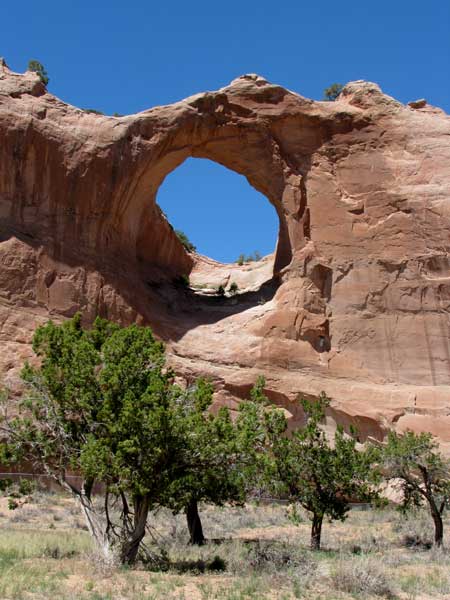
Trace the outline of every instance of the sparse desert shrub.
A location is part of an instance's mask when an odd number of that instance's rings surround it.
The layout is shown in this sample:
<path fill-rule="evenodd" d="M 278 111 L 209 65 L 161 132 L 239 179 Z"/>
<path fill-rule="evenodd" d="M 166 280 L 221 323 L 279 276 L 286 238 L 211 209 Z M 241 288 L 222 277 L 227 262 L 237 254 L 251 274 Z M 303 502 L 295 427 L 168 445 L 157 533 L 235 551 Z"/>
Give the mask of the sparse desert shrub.
<path fill-rule="evenodd" d="M 176 234 L 179 240 L 187 251 L 191 253 L 196 251 L 196 246 L 190 241 L 188 237 L 183 231 L 179 230 L 175 230 L 175 234 Z"/>
<path fill-rule="evenodd" d="M 245 262 L 256 262 L 262 259 L 260 252 L 257 250 L 256 250 L 251 254 L 247 255 L 245 258 Z"/>
<path fill-rule="evenodd" d="M 352 594 L 358 594 L 368 596 L 377 596 L 391 598 L 394 596 L 393 589 L 381 564 L 374 559 L 366 556 L 359 557 L 350 557 L 342 558 L 338 561 L 333 570 L 331 576 L 333 584 L 337 590 Z"/>
<path fill-rule="evenodd" d="M 344 86 L 342 84 L 338 83 L 334 83 L 324 90 L 324 99 L 329 101 L 333 101 L 337 99 L 337 98 L 340 94 L 341 93 Z"/>
<path fill-rule="evenodd" d="M 84 108 L 83 111 L 87 113 L 99 115 L 103 115 L 105 114 L 101 111 L 96 109 L 90 108 Z"/>
<path fill-rule="evenodd" d="M 232 295 L 236 295 L 239 289 L 239 288 L 236 282 L 232 282 L 229 288 L 229 293 Z"/>
<path fill-rule="evenodd" d="M 33 59 L 29 61 L 28 66 L 28 70 L 34 72 L 36 72 L 40 79 L 42 83 L 46 86 L 48 85 L 49 81 L 48 75 L 43 65 L 38 61 Z"/>
<path fill-rule="evenodd" d="M 190 280 L 188 275 L 182 274 L 176 278 L 175 283 L 187 288 L 190 287 Z"/>
<path fill-rule="evenodd" d="M 424 510 L 415 510 L 409 514 L 401 516 L 393 526 L 393 530 L 400 534 L 401 542 L 404 546 L 416 549 L 429 549 L 433 546 L 432 532 L 430 528 L 430 523 Z"/>
<path fill-rule="evenodd" d="M 316 569 L 316 564 L 304 550 L 294 545 L 281 542 L 265 541 L 258 540 L 253 543 L 247 543 L 247 563 L 251 570 L 259 572 L 275 572 L 292 568 L 299 570 L 311 572 Z"/>
<path fill-rule="evenodd" d="M 377 538 L 373 535 L 369 535 L 364 538 L 351 543 L 347 542 L 341 547 L 342 550 L 350 552 L 351 554 L 358 555 L 368 554 L 372 552 L 376 552 L 380 549 Z"/>
<path fill-rule="evenodd" d="M 241 266 L 246 263 L 260 261 L 262 257 L 260 252 L 256 249 L 253 253 L 246 256 L 244 254 L 240 254 L 236 262 L 237 262 L 239 266 Z"/>

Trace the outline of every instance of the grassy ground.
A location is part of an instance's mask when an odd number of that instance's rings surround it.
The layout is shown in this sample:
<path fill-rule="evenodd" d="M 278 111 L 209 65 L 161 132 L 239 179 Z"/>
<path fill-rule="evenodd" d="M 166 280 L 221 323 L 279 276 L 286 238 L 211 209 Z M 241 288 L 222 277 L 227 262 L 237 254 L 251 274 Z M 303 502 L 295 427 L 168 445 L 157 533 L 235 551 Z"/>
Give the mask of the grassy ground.
<path fill-rule="evenodd" d="M 324 524 L 322 552 L 312 552 L 308 549 L 309 525 L 307 518 L 296 527 L 287 519 L 285 507 L 276 505 L 240 508 L 204 508 L 202 514 L 205 533 L 212 542 L 199 549 L 188 547 L 184 519 L 162 511 L 153 516 L 151 534 L 146 542 L 166 549 L 173 566 L 166 572 L 151 572 L 143 568 L 107 570 L 98 562 L 78 510 L 69 498 L 59 495 L 40 493 L 20 509 L 9 511 L 5 499 L 0 499 L 0 599 L 107 600 L 111 599 L 150 600 L 163 599 L 194 600 L 295 599 L 347 600 L 353 598 L 394 598 L 409 600 L 450 599 L 450 553 L 428 548 L 431 522 L 426 513 L 418 513 L 405 520 L 393 510 L 353 510 L 345 523 Z"/>

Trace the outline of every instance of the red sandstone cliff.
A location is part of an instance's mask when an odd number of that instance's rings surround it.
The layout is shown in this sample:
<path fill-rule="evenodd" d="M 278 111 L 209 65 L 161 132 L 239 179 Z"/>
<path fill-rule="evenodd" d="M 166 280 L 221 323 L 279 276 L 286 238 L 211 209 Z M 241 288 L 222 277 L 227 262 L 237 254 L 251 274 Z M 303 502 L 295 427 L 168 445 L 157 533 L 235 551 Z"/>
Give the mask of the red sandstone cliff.
<path fill-rule="evenodd" d="M 429 429 L 450 444 L 449 248 L 450 212 L 450 117 L 428 105 L 405 106 L 383 94 L 375 83 L 350 82 L 336 102 L 314 102 L 254 75 L 242 76 L 220 91 L 198 94 L 175 104 L 120 118 L 92 115 L 64 103 L 47 92 L 34 73 L 14 74 L 3 63 L 0 68 L 0 333 L 3 347 L 0 368 L 13 385 L 19 364 L 31 353 L 29 343 L 34 326 L 50 317 L 64 318 L 81 309 L 88 321 L 97 314 L 125 322 L 149 323 L 169 345 L 171 362 L 183 376 L 211 375 L 217 386 L 217 401 L 231 403 L 247 394 L 258 373 L 266 374 L 268 396 L 301 419 L 295 400 L 299 394 L 315 395 L 323 389 L 333 398 L 330 422 L 356 423 L 363 436 L 382 437 L 387 427 Z M 162 180 L 189 156 L 209 158 L 245 176 L 275 206 L 281 224 L 274 260 L 243 267 L 219 265 L 205 258 L 187 254 L 154 201 Z M 237 297 L 221 299 L 189 290 L 174 282 L 179 275 L 191 273 L 191 280 L 205 284 L 237 280 L 242 291 Z"/>

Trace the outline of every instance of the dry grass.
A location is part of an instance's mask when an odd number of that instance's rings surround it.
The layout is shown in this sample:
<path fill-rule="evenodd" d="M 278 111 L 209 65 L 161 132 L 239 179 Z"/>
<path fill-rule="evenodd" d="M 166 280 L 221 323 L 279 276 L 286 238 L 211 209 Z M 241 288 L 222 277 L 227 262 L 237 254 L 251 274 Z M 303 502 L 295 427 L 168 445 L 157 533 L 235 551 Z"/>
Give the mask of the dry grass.
<path fill-rule="evenodd" d="M 150 520 L 152 535 L 148 535 L 148 543 L 167 552 L 171 562 L 169 572 L 159 573 L 146 571 L 143 567 L 105 571 L 95 559 L 90 538 L 73 502 L 64 496 L 40 493 L 21 509 L 9 511 L 4 500 L 0 498 L 0 599 L 14 599 L 147 600 L 167 599 L 180 600 L 290 600 L 296 598 L 330 600 L 397 598 L 403 600 L 450 599 L 450 555 L 445 550 L 427 549 L 431 523 L 427 513 L 417 512 L 406 519 L 392 510 L 351 511 L 346 523 L 324 524 L 322 552 L 309 551 L 309 524 L 306 514 L 298 527 L 288 520 L 285 507 L 279 505 L 217 508 L 204 507 L 202 511 L 204 530 L 210 542 L 201 548 L 188 547 L 184 515 L 173 516 L 167 511 L 158 511 Z M 408 543 L 412 539 L 421 541 L 414 544 Z"/>
<path fill-rule="evenodd" d="M 365 555 L 361 557 L 352 557 L 346 556 L 341 557 L 333 568 L 331 579 L 336 589 L 353 595 L 357 595 L 365 597 L 378 596 L 378 597 L 391 598 L 395 597 L 393 589 L 386 570 L 380 561 L 370 556 Z"/>

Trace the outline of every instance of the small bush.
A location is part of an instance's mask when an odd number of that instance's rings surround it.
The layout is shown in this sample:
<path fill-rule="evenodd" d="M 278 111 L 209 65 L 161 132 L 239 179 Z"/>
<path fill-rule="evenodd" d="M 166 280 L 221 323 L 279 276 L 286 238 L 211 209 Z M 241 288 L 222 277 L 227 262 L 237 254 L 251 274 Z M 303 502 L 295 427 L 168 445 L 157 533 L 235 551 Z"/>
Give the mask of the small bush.
<path fill-rule="evenodd" d="M 258 541 L 248 544 L 248 548 L 247 563 L 251 570 L 258 572 L 277 572 L 292 568 L 298 571 L 310 572 L 316 570 L 316 563 L 306 554 L 304 550 L 289 544 L 281 542 L 263 541 Z"/>
<path fill-rule="evenodd" d="M 31 495 L 36 489 L 36 485 L 34 481 L 29 479 L 21 479 L 19 482 L 18 487 L 18 491 L 21 496 L 24 495 Z"/>
<path fill-rule="evenodd" d="M 224 285 L 220 285 L 217 289 L 217 294 L 220 296 L 224 296 L 225 294 L 225 290 L 223 286 Z"/>
<path fill-rule="evenodd" d="M 339 560 L 331 576 L 334 585 L 337 590 L 352 594 L 359 594 L 369 596 L 377 596 L 391 598 L 394 596 L 392 588 L 382 567 L 379 563 L 372 559 L 364 556 L 359 558 L 355 556 Z"/>
<path fill-rule="evenodd" d="M 335 101 L 342 91 L 344 86 L 342 84 L 338 83 L 333 83 L 333 84 L 324 90 L 324 99 L 330 101 Z"/>
<path fill-rule="evenodd" d="M 433 545 L 433 525 L 428 515 L 422 510 L 415 510 L 405 516 L 401 516 L 397 522 L 393 527 L 394 531 L 400 534 L 401 544 L 409 548 L 422 549 L 430 549 Z"/>
<path fill-rule="evenodd" d="M 84 108 L 83 111 L 87 113 L 100 115 L 104 115 L 104 113 L 103 112 L 96 109 L 88 108 Z"/>
<path fill-rule="evenodd" d="M 187 251 L 191 253 L 196 251 L 196 246 L 192 243 L 184 232 L 180 230 L 175 230 L 175 232 L 179 240 Z"/>
<path fill-rule="evenodd" d="M 246 263 L 260 261 L 262 257 L 260 252 L 256 249 L 253 253 L 246 256 L 244 254 L 240 254 L 237 260 L 238 265 L 241 266 Z"/>
<path fill-rule="evenodd" d="M 78 553 L 74 549 L 68 550 L 63 550 L 56 544 L 47 544 L 42 551 L 42 557 L 47 558 L 57 559 L 73 557 Z"/>
<path fill-rule="evenodd" d="M 239 288 L 236 282 L 232 282 L 229 288 L 229 291 L 231 295 L 235 295 L 238 292 Z"/>
<path fill-rule="evenodd" d="M 8 508 L 9 510 L 13 510 L 17 509 L 20 505 L 15 499 L 10 497 L 9 499 L 8 497 Z"/>
<path fill-rule="evenodd" d="M 49 81 L 48 75 L 44 67 L 39 61 L 35 60 L 30 60 L 28 64 L 28 70 L 34 72 L 36 72 L 40 79 L 42 83 L 46 86 L 48 85 Z"/>
<path fill-rule="evenodd" d="M 190 280 L 188 275 L 182 274 L 175 279 L 175 283 L 184 287 L 188 288 L 190 285 Z"/>

